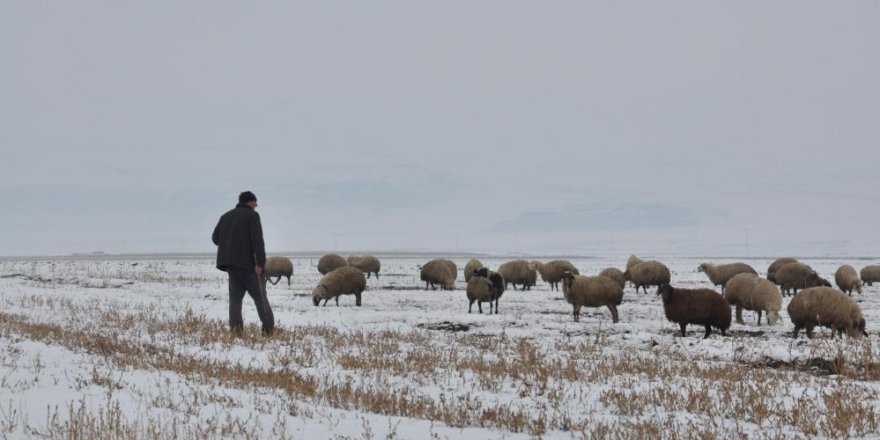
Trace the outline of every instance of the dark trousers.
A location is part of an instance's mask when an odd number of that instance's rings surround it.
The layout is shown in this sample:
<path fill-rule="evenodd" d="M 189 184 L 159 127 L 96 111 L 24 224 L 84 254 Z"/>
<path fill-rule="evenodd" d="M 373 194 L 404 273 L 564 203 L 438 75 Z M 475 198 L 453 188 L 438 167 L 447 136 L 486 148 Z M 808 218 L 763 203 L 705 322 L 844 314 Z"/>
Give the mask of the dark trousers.
<path fill-rule="evenodd" d="M 274 327 L 274 317 L 264 290 L 253 269 L 249 270 L 242 270 L 228 267 L 227 271 L 229 278 L 229 323 L 232 330 L 237 331 L 243 330 L 242 306 L 245 291 L 249 294 L 255 303 L 259 317 L 262 323 L 262 329 L 264 333 L 271 332 Z"/>

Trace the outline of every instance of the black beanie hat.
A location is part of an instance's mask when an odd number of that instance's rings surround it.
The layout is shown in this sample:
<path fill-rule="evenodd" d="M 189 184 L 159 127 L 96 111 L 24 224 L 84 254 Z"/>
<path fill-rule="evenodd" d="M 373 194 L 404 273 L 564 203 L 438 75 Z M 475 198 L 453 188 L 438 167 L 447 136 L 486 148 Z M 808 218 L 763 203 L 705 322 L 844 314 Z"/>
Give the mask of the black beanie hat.
<path fill-rule="evenodd" d="M 248 202 L 251 201 L 255 201 L 257 200 L 256 196 L 251 192 L 249 191 L 245 191 L 239 194 L 239 203 L 243 204 Z"/>

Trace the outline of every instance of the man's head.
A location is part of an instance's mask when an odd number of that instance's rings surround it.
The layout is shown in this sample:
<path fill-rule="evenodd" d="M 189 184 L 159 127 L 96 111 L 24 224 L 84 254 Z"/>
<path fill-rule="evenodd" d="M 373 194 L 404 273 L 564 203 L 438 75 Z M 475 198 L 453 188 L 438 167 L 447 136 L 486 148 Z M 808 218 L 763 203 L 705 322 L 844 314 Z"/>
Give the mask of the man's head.
<path fill-rule="evenodd" d="M 245 191 L 239 194 L 239 203 L 245 205 L 249 206 L 251 208 L 257 208 L 257 199 L 255 195 L 250 191 Z"/>

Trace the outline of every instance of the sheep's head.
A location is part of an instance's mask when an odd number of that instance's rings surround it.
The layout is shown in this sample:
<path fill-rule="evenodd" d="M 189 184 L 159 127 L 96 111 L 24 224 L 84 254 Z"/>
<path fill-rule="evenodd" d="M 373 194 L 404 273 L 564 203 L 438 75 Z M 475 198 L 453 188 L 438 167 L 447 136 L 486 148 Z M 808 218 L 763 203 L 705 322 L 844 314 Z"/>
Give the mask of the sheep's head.
<path fill-rule="evenodd" d="M 855 289 L 860 295 L 862 292 L 861 284 L 860 282 L 856 282 L 854 287 L 854 291 Z"/>
<path fill-rule="evenodd" d="M 827 280 L 823 278 L 819 277 L 817 283 L 818 286 L 831 287 L 833 287 L 831 283 Z"/>
<path fill-rule="evenodd" d="M 487 278 L 489 277 L 489 269 L 485 267 L 481 267 L 483 268 L 476 269 L 473 271 L 472 276 L 477 276 Z"/>
<path fill-rule="evenodd" d="M 624 270 L 624 280 L 627 281 L 631 281 L 631 272 L 628 268 L 625 272 Z"/>
<path fill-rule="evenodd" d="M 767 321 L 769 325 L 775 325 L 779 320 L 779 315 L 777 311 L 768 311 L 767 314 Z"/>
<path fill-rule="evenodd" d="M 703 263 L 699 265 L 697 269 L 697 272 L 706 272 L 706 270 L 709 266 L 709 263 Z"/>
<path fill-rule="evenodd" d="M 326 286 L 320 285 L 313 289 L 312 296 L 314 306 L 318 306 L 321 300 L 326 294 Z"/>
<path fill-rule="evenodd" d="M 571 271 L 567 270 L 565 270 L 564 272 L 563 270 L 562 278 L 563 288 L 570 288 L 575 276 Z"/>

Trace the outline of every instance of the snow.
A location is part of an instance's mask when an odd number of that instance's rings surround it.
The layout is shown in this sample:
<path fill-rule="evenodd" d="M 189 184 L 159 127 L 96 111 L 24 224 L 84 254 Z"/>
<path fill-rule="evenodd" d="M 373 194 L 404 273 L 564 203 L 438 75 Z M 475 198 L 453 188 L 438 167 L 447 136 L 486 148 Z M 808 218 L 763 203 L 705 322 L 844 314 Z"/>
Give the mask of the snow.
<path fill-rule="evenodd" d="M 309 294 L 319 278 L 315 258 L 294 258 L 293 284 L 268 285 L 268 294 L 281 335 L 262 339 L 252 301 L 245 299 L 246 337 L 233 339 L 226 330 L 227 308 L 226 274 L 215 269 L 211 258 L 158 257 L 130 259 L 45 259 L 0 261 L 0 437 L 62 436 L 66 433 L 123 433 L 126 438 L 173 432 L 182 437 L 277 438 L 513 438 L 659 437 L 737 436 L 795 438 L 877 435 L 879 387 L 870 371 L 878 365 L 876 323 L 880 322 L 879 285 L 852 296 L 861 305 L 871 336 L 860 340 L 831 339 L 828 329 L 817 329 L 815 339 L 791 338 L 792 326 L 783 306 L 780 324 L 756 326 L 754 312 L 744 311 L 745 326 L 734 322 L 727 337 L 702 338 L 703 328 L 689 325 L 687 337 L 678 337 L 678 325 L 666 321 L 658 297 L 627 288 L 617 325 L 606 308 L 585 308 L 577 324 L 561 294 L 540 281 L 531 291 L 505 291 L 498 315 L 468 314 L 462 274 L 454 291 L 425 291 L 416 267 L 428 258 L 382 256 L 380 279 L 371 278 L 359 308 L 351 295 L 340 298 L 340 306 L 313 307 Z M 695 270 L 701 262 L 745 261 L 763 273 L 772 259 L 658 257 L 671 268 L 673 284 L 680 287 L 712 287 L 705 275 Z M 607 267 L 624 267 L 626 257 L 571 258 L 582 274 L 595 274 Z M 871 260 L 832 258 L 805 260 L 828 280 L 840 264 L 867 265 Z M 493 269 L 510 257 L 487 257 L 480 260 Z M 452 257 L 461 270 L 469 257 Z M 768 406 L 766 417 L 752 406 Z"/>

